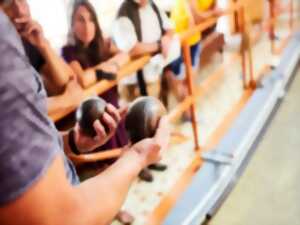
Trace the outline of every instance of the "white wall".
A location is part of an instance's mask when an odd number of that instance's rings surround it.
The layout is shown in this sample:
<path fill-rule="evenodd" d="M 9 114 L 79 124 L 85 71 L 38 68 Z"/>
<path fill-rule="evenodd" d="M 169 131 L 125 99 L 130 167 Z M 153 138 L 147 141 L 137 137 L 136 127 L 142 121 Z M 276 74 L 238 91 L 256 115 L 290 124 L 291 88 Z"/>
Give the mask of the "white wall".
<path fill-rule="evenodd" d="M 60 51 L 60 48 L 67 42 L 67 38 L 69 30 L 71 13 L 74 0 L 53 0 L 49 1 L 41 0 L 28 0 L 33 18 L 37 20 L 42 26 L 46 36 L 50 41 L 53 47 L 58 51 Z M 113 21 L 118 8 L 122 0 L 109 0 L 109 5 L 107 0 L 89 0 L 94 6 L 98 15 L 99 21 L 105 35 L 108 36 L 110 33 L 110 28 Z"/>
<path fill-rule="evenodd" d="M 53 0 L 49 1 L 43 0 L 28 0 L 32 13 L 33 17 L 41 24 L 44 30 L 46 36 L 50 41 L 54 48 L 58 50 L 67 42 L 67 37 L 69 29 L 70 21 L 69 23 L 72 7 L 74 0 Z M 99 21 L 105 35 L 109 37 L 112 23 L 114 21 L 118 8 L 122 1 L 123 0 L 89 0 L 94 6 L 98 15 Z M 155 2 L 165 10 L 169 10 L 175 0 L 155 0 Z M 224 16 L 221 20 L 219 24 L 218 29 L 226 34 L 228 31 L 227 20 Z M 226 8 L 228 0 L 218 0 L 220 8 Z"/>
<path fill-rule="evenodd" d="M 28 0 L 33 18 L 35 19 L 42 25 L 45 35 L 50 41 L 53 47 L 58 50 L 66 43 L 69 24 L 68 8 L 70 8 L 69 4 L 70 4 L 72 0 L 53 0 L 49 1 L 41 0 Z"/>

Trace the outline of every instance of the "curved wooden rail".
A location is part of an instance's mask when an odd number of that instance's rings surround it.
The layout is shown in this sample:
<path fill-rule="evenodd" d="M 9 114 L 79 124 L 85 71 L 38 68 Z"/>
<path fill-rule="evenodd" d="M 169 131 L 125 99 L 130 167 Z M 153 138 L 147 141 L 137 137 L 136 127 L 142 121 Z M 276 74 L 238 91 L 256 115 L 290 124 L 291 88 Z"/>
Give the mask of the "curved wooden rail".
<path fill-rule="evenodd" d="M 187 69 L 187 82 L 189 86 L 189 96 L 174 109 L 168 113 L 169 122 L 173 122 L 179 118 L 182 114 L 193 106 L 199 97 L 205 90 L 205 88 L 199 88 L 195 91 L 192 83 L 193 73 L 191 63 L 189 57 L 186 41 L 189 37 L 210 27 L 216 23 L 219 17 L 214 17 L 192 28 L 181 35 L 181 39 L 184 51 L 185 64 L 188 64 Z M 244 40 L 241 47 L 241 52 L 244 74 L 246 74 L 246 54 L 248 54 L 250 67 L 249 69 L 250 77 L 249 85 L 247 83 L 246 78 L 244 78 L 244 87 L 250 86 L 254 86 L 253 69 L 252 67 L 251 46 L 248 33 L 245 29 L 245 24 L 246 22 L 244 16 L 243 8 L 238 2 L 236 4 L 223 12 L 221 16 L 233 13 L 237 13 L 239 18 L 238 22 L 239 32 L 241 32 Z M 114 81 L 102 81 L 90 88 L 86 90 L 86 95 L 89 96 L 102 93 L 117 84 L 118 81 L 140 69 L 150 60 L 150 56 L 145 56 L 130 63 L 122 69 L 118 75 L 118 80 Z M 69 155 L 70 159 L 77 164 L 100 161 L 108 159 L 117 158 L 122 154 L 122 149 L 114 149 L 97 153 L 82 155 Z M 194 132 L 195 146 L 198 151 L 200 147 L 198 139 L 198 134 L 195 114 L 195 109 L 194 107 L 192 114 L 194 114 L 192 123 Z M 58 115 L 53 115 L 53 118 L 57 120 L 69 113 L 65 112 Z M 270 18 L 267 22 L 272 25 L 276 22 L 275 18 Z M 207 80 L 207 83 L 215 81 L 215 77 L 211 77 L 211 80 Z M 216 75 L 217 76 L 221 75 L 219 70 Z"/>
<path fill-rule="evenodd" d="M 230 67 L 232 63 L 238 60 L 240 56 L 238 54 L 234 54 L 228 63 L 223 65 L 211 76 L 204 81 L 201 85 L 197 87 L 193 96 L 189 96 L 174 109 L 169 112 L 167 116 L 169 121 L 173 123 L 178 119 L 179 119 L 181 115 L 191 107 L 191 105 L 195 103 L 200 96 L 202 96 L 209 91 L 211 87 L 215 84 L 224 73 L 225 70 Z M 76 164 L 80 164 L 84 163 L 95 162 L 103 160 L 118 158 L 121 154 L 122 149 L 112 149 L 114 150 L 109 150 L 101 152 L 84 155 L 72 155 L 74 154 L 69 155 L 70 159 Z"/>
<path fill-rule="evenodd" d="M 184 54 L 184 60 L 187 67 L 187 74 L 186 78 L 189 91 L 189 96 L 185 99 L 174 109 L 168 114 L 168 121 L 173 122 L 180 117 L 183 113 L 189 109 L 191 109 L 192 115 L 192 124 L 194 136 L 195 146 L 195 150 L 200 150 L 200 147 L 198 137 L 198 132 L 196 118 L 196 114 L 195 103 L 203 91 L 201 88 L 195 91 L 193 85 L 193 70 L 191 64 L 190 54 L 190 50 L 189 46 L 185 44 L 187 39 L 191 36 L 198 32 L 203 31 L 216 23 L 218 18 L 214 17 L 192 28 L 186 32 L 181 35 L 181 41 L 183 46 Z M 141 68 L 139 66 L 144 65 L 149 61 L 150 57 L 148 56 L 145 58 L 139 59 L 133 66 L 132 62 L 130 67 L 122 70 L 123 77 L 121 77 L 116 81 L 111 82 L 107 81 L 102 81 L 94 86 L 87 90 L 87 95 L 89 96 L 95 93 L 101 93 L 117 84 L 117 82 L 128 74 L 132 73 Z M 79 164 L 104 160 L 108 159 L 117 158 L 122 154 L 122 149 L 114 149 L 97 153 L 77 155 L 69 155 L 70 159 L 76 164 Z M 235 12 L 242 7 L 237 3 L 229 9 L 224 11 L 219 17 Z M 65 114 L 61 114 L 58 118 L 62 118 Z"/>
<path fill-rule="evenodd" d="M 232 14 L 232 13 L 236 12 L 243 7 L 240 3 L 235 3 L 229 8 L 225 10 L 223 10 L 222 14 L 218 16 L 212 17 L 201 23 L 197 25 L 185 32 L 181 34 L 181 39 L 182 43 L 186 41 L 187 39 L 196 34 L 203 31 L 217 23 L 218 19 L 223 16 Z"/>
<path fill-rule="evenodd" d="M 117 79 L 113 81 L 110 81 L 104 80 L 97 83 L 84 91 L 84 95 L 86 98 L 103 93 L 108 90 L 117 85 L 119 81 L 126 77 L 127 77 L 134 73 L 145 66 L 149 61 L 150 60 L 150 56 L 142 56 L 144 57 L 139 58 L 128 63 L 128 64 L 121 68 L 117 75 Z M 73 107 L 65 110 L 63 110 L 58 113 L 49 115 L 51 119 L 55 122 L 56 122 L 63 118 L 72 112 L 77 108 Z"/>
<path fill-rule="evenodd" d="M 104 160 L 118 158 L 122 153 L 122 148 L 118 149 L 109 150 L 101 152 L 89 154 L 86 154 L 76 155 L 72 153 L 70 154 L 68 154 L 69 159 L 77 165 L 83 164 L 86 163 L 90 163 Z"/>

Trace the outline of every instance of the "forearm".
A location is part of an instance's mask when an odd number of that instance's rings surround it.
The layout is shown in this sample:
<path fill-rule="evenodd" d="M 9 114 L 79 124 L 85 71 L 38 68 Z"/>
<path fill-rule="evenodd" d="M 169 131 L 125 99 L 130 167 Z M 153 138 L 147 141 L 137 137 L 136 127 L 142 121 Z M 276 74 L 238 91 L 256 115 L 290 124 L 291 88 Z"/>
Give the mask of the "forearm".
<path fill-rule="evenodd" d="M 189 26 L 191 27 L 196 25 L 196 22 L 195 17 L 193 11 L 194 10 L 193 7 L 195 6 L 193 6 L 187 2 L 185 6 L 186 7 L 186 11 L 189 18 Z"/>
<path fill-rule="evenodd" d="M 51 115 L 55 114 L 56 113 L 60 112 L 69 108 L 73 107 L 73 106 L 72 102 L 66 100 L 65 95 L 58 95 L 60 96 L 48 97 L 47 100 L 47 104 L 48 114 Z"/>
<path fill-rule="evenodd" d="M 88 209 L 85 215 L 81 215 L 86 217 L 86 221 L 98 222 L 98 224 L 110 224 L 113 219 L 120 209 L 125 200 L 131 184 L 136 178 L 141 169 L 143 164 L 141 159 L 139 155 L 134 151 L 128 151 L 114 164 L 104 172 L 94 178 L 87 181 L 81 184 L 77 189 L 77 190 L 81 197 L 80 201 L 83 201 L 79 204 L 85 205 Z M 86 225 L 93 224 L 95 223 L 86 223 Z"/>
<path fill-rule="evenodd" d="M 80 84 L 83 88 L 87 88 L 91 86 L 97 82 L 96 72 L 95 69 L 88 69 L 83 71 L 81 71 L 83 72 L 79 74 L 79 79 L 78 79 Z"/>
<path fill-rule="evenodd" d="M 77 186 L 71 186 L 65 175 L 65 168 L 61 153 L 57 155 L 47 172 L 33 187 L 15 202 L 8 206 L 0 210 L 0 218 L 1 224 L 21 225 L 19 224 L 28 225 L 36 224 L 43 225 L 52 225 L 56 224 L 73 225 L 105 225 L 110 224 L 113 219 L 122 206 L 128 192 L 130 186 L 142 168 L 142 164 L 138 154 L 133 151 L 125 154 L 111 167 L 99 175 Z M 12 215 L 20 215 L 12 220 Z"/>
<path fill-rule="evenodd" d="M 44 69 L 48 71 L 46 71 L 49 80 L 50 80 L 58 87 L 63 87 L 67 84 L 70 79 L 71 76 L 73 76 L 73 72 L 70 67 L 66 64 L 62 58 L 57 55 L 53 49 L 48 41 L 44 41 L 46 42 L 39 48 L 40 52 L 44 58 L 46 63 Z"/>
<path fill-rule="evenodd" d="M 117 65 L 119 68 L 123 66 L 129 62 L 130 61 L 130 57 L 127 53 L 123 53 L 121 52 L 117 54 L 112 58 L 108 60 L 110 61 L 107 62 L 112 63 L 113 63 Z"/>
<path fill-rule="evenodd" d="M 203 12 L 199 12 L 196 17 L 195 20 L 197 23 L 198 24 L 205 21 L 206 20 L 215 16 L 217 16 L 217 14 L 215 10 L 211 10 L 209 11 Z"/>
<path fill-rule="evenodd" d="M 150 54 L 150 55 L 154 54 L 159 51 L 159 44 L 157 43 L 140 43 L 136 44 L 132 50 L 131 49 L 130 55 L 132 58 L 136 58 L 145 55 Z"/>
<path fill-rule="evenodd" d="M 95 67 L 88 69 L 84 70 L 81 65 L 80 65 L 78 61 L 74 61 L 69 64 L 71 69 L 74 71 L 78 78 L 78 81 L 81 86 L 81 87 L 86 88 L 97 82 L 96 74 L 95 71 L 96 67 Z"/>
<path fill-rule="evenodd" d="M 198 24 L 213 16 L 213 10 L 208 11 L 206 12 L 202 12 L 198 10 L 197 4 L 196 0 L 191 0 L 190 3 L 190 11 L 194 18 L 195 23 Z"/>

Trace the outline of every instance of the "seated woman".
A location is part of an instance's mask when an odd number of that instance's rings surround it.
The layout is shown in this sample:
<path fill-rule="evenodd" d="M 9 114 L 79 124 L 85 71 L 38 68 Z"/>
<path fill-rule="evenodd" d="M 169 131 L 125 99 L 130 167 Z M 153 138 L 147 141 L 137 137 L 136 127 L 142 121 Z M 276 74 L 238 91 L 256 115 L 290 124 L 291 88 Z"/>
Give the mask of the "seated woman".
<path fill-rule="evenodd" d="M 96 83 L 98 79 L 96 71 L 100 70 L 114 74 L 116 74 L 120 67 L 129 61 L 129 57 L 125 54 L 119 53 L 110 40 L 104 38 L 97 19 L 96 13 L 92 5 L 86 1 L 81 1 L 75 5 L 72 17 L 71 31 L 70 33 L 72 41 L 63 48 L 62 54 L 65 59 L 78 76 L 78 80 L 82 87 L 86 88 Z M 127 135 L 125 130 L 124 123 L 121 123 L 118 128 L 115 136 L 107 143 L 98 150 L 104 150 L 118 148 L 122 147 L 128 143 Z M 117 87 L 114 87 L 99 96 L 110 103 L 119 109 Z"/>
<path fill-rule="evenodd" d="M 72 41 L 65 46 L 62 52 L 63 56 L 77 75 L 80 84 L 84 89 L 96 83 L 100 79 L 97 76 L 97 71 L 104 71 L 112 74 L 116 74 L 122 65 L 128 62 L 129 58 L 127 54 L 120 53 L 110 40 L 104 38 L 98 22 L 96 13 L 92 5 L 87 1 L 82 1 L 74 5 L 71 24 L 71 31 L 70 33 Z M 97 151 L 120 148 L 128 144 L 128 140 L 125 128 L 124 121 L 119 124 L 119 125 L 114 136 L 105 144 L 96 150 Z M 103 170 L 113 162 L 109 161 L 108 162 L 91 164 L 78 168 L 82 179 L 88 178 Z M 105 100 L 105 101 L 119 108 L 118 97 L 118 91 L 117 87 L 114 87 L 99 96 Z M 134 218 L 128 213 L 124 211 L 120 211 L 117 216 L 116 219 L 125 224 L 129 224 L 133 222 Z"/>

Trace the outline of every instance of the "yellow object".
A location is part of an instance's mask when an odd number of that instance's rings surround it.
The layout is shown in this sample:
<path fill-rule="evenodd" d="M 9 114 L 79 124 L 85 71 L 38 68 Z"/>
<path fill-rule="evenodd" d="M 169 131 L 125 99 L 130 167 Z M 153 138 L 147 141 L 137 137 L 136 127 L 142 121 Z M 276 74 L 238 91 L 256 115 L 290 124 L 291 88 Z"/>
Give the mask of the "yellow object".
<path fill-rule="evenodd" d="M 215 1 L 216 0 L 197 0 L 197 4 L 199 12 L 200 11 L 205 11 L 210 10 Z"/>
<path fill-rule="evenodd" d="M 176 33 L 183 33 L 190 29 L 191 28 L 190 24 L 191 20 L 188 10 L 187 12 L 189 6 L 188 4 L 188 0 L 175 0 L 176 2 L 171 12 L 171 19 L 174 23 L 175 25 L 175 29 Z M 200 32 L 197 34 L 196 34 L 189 38 L 188 42 L 190 46 L 197 44 L 200 40 L 201 39 L 201 35 Z"/>

